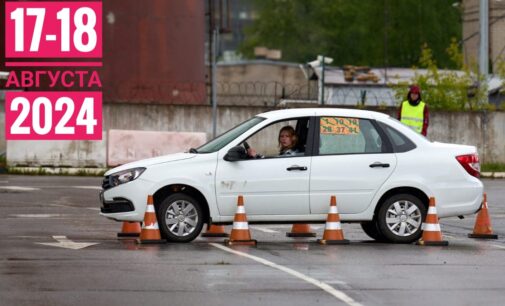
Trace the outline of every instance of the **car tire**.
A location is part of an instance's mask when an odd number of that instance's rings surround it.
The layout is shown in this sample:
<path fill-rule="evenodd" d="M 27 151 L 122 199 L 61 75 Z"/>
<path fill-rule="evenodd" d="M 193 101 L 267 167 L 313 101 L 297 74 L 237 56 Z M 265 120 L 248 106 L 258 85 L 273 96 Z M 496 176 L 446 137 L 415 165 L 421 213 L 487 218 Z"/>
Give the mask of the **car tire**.
<path fill-rule="evenodd" d="M 426 205 L 416 196 L 409 194 L 398 194 L 390 197 L 384 201 L 379 209 L 377 216 L 377 224 L 380 231 L 387 240 L 394 243 L 411 243 L 418 240 L 422 234 L 422 223 L 425 219 L 426 215 Z"/>
<path fill-rule="evenodd" d="M 366 235 L 367 235 L 371 238 L 379 242 L 383 242 L 387 240 L 379 229 L 376 220 L 374 220 L 372 221 L 361 222 L 361 226 Z"/>
<path fill-rule="evenodd" d="M 202 229 L 204 221 L 203 211 L 199 202 L 189 195 L 181 193 L 177 193 L 169 196 L 161 203 L 157 210 L 157 214 L 158 220 L 162 234 L 169 242 L 178 242 L 183 243 L 192 241 L 199 235 Z"/>

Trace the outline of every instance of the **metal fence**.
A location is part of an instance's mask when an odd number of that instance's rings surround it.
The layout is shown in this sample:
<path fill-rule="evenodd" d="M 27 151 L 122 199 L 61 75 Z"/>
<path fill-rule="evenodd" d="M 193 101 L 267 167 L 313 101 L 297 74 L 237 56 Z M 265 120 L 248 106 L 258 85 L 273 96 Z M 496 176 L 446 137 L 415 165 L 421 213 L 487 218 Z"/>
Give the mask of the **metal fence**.
<path fill-rule="evenodd" d="M 318 87 L 317 82 L 311 81 L 300 83 L 262 82 L 257 81 L 253 82 L 217 82 L 216 87 L 218 104 L 225 105 L 275 106 L 282 100 L 294 100 L 313 101 L 317 104 L 318 94 Z M 173 83 L 163 82 L 123 82 L 125 83 L 107 84 L 104 88 L 104 101 L 117 102 L 175 104 L 210 104 L 209 89 L 205 83 L 199 82 Z M 394 106 L 399 103 L 394 96 L 394 92 L 391 88 L 382 86 L 373 87 L 369 86 L 326 86 L 325 91 L 325 104 L 332 105 L 345 105 Z"/>

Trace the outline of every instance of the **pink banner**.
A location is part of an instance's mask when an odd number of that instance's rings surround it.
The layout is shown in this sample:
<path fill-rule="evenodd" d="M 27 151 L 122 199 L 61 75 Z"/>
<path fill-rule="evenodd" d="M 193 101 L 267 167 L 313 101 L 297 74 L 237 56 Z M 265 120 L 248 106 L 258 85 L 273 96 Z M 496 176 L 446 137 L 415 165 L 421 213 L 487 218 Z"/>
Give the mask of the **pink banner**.
<path fill-rule="evenodd" d="M 102 92 L 7 92 L 5 102 L 5 134 L 7 140 L 101 140 L 102 136 Z"/>
<path fill-rule="evenodd" d="M 12 2 L 5 2 L 5 26 L 6 42 L 5 57 L 10 58 L 102 58 L 102 2 L 96 2 Z"/>

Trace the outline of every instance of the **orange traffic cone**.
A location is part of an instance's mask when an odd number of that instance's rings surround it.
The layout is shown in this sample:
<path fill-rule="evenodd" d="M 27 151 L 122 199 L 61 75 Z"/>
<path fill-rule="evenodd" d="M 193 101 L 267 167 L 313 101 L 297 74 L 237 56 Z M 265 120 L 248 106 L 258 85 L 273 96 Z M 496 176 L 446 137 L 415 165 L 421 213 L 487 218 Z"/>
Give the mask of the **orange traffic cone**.
<path fill-rule="evenodd" d="M 293 224 L 291 231 L 292 232 L 287 232 L 286 235 L 288 237 L 315 237 L 317 233 L 311 232 L 311 229 L 310 224 Z"/>
<path fill-rule="evenodd" d="M 251 239 L 251 238 L 244 206 L 243 196 L 238 196 L 237 210 L 234 218 L 233 227 L 231 232 L 230 239 L 227 239 L 223 242 L 227 245 L 256 245 L 258 241 Z"/>
<path fill-rule="evenodd" d="M 494 234 L 491 225 L 490 217 L 489 215 L 487 201 L 487 196 L 484 192 L 482 206 L 477 216 L 473 232 L 472 234 L 468 234 L 469 239 L 470 238 L 495 239 L 498 239 L 498 235 Z"/>
<path fill-rule="evenodd" d="M 320 244 L 328 245 L 333 244 L 349 244 L 349 240 L 345 239 L 344 238 L 343 232 L 341 228 L 340 218 L 338 212 L 336 204 L 336 197 L 331 195 L 331 199 L 329 211 L 322 240 L 321 238 L 316 241 Z"/>
<path fill-rule="evenodd" d="M 122 223 L 122 228 L 120 233 L 117 233 L 117 237 L 121 238 L 128 237 L 139 237 L 141 230 L 140 222 L 130 222 L 126 221 Z"/>
<path fill-rule="evenodd" d="M 141 231 L 140 236 L 136 241 L 141 244 L 152 244 L 165 243 L 166 241 L 161 239 L 161 237 L 157 220 L 153 203 L 153 196 L 149 194 L 147 201 L 147 205 L 145 213 L 144 220 Z"/>
<path fill-rule="evenodd" d="M 442 240 L 442 235 L 438 219 L 435 203 L 435 198 L 430 196 L 429 202 L 429 206 L 427 215 L 425 221 L 422 225 L 422 229 L 423 231 L 422 236 L 420 240 L 416 242 L 417 245 L 438 246 L 448 246 L 448 241 Z"/>
<path fill-rule="evenodd" d="M 207 231 L 204 233 L 200 235 L 203 237 L 226 237 L 230 236 L 225 232 L 225 228 L 224 225 L 216 225 L 211 224 L 210 226 L 209 224 Z"/>

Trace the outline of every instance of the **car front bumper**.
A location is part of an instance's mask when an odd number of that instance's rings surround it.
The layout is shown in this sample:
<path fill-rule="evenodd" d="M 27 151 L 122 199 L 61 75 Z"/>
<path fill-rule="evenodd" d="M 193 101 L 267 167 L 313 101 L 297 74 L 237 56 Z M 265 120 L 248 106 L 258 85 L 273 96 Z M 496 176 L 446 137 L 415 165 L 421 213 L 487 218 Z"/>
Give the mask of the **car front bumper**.
<path fill-rule="evenodd" d="M 147 202 L 148 191 L 152 185 L 151 182 L 138 178 L 136 180 L 104 190 L 100 194 L 100 201 L 101 207 L 100 215 L 118 221 L 134 221 L 139 222 L 143 221 Z"/>

